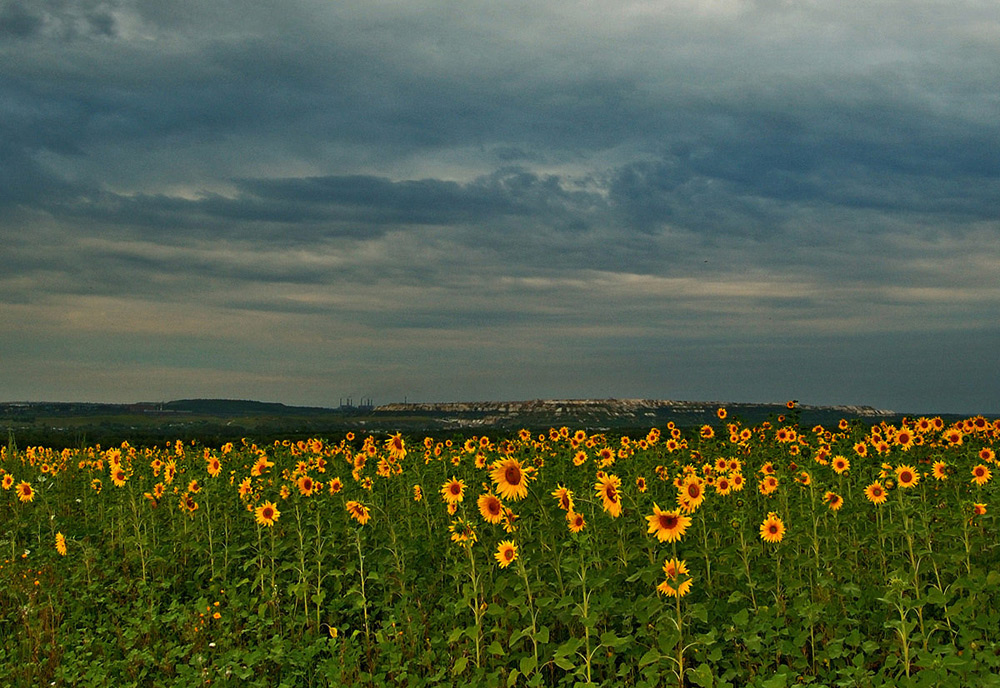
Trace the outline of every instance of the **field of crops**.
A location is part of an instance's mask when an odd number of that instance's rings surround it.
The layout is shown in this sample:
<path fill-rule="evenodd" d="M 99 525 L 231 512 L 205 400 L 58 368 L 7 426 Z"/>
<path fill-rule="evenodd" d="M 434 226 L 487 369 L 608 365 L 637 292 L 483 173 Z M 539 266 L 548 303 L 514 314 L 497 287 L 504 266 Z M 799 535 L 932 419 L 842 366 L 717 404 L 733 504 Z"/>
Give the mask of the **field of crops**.
<path fill-rule="evenodd" d="M 0 681 L 3 685 L 142 686 L 440 686 L 765 686 L 1000 685 L 1000 557 L 997 534 L 996 453 L 1000 422 L 976 416 L 951 425 L 930 417 L 872 426 L 843 421 L 835 427 L 800 427 L 792 402 L 786 417 L 747 427 L 722 410 L 702 428 L 661 427 L 629 438 L 566 429 L 445 439 L 390 435 L 213 447 L 181 442 L 164 447 L 100 446 L 60 451 L 9 444 L 0 457 Z"/>

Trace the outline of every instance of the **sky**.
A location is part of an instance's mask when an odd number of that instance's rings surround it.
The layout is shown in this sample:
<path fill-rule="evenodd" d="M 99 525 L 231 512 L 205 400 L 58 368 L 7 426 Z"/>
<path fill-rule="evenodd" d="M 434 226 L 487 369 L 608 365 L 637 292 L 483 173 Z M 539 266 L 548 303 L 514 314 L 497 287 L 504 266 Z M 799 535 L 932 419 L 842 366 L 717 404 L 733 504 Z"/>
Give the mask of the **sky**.
<path fill-rule="evenodd" d="M 437 0 L 0 0 L 0 400 L 132 402 L 215 396 L 334 407 L 347 398 L 389 402 L 611 397 L 870 405 L 903 413 L 1000 413 L 1000 6 L 992 0 L 656 0 Z"/>

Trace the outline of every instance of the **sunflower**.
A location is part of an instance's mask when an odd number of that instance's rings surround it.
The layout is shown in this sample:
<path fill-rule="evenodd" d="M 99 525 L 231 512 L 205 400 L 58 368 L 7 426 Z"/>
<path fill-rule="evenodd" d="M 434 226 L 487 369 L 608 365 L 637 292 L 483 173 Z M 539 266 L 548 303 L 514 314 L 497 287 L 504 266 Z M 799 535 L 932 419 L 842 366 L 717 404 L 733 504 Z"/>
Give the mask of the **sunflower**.
<path fill-rule="evenodd" d="M 675 558 L 665 560 L 663 570 L 667 578 L 656 587 L 658 592 L 668 596 L 682 597 L 689 593 L 692 586 L 692 580 L 689 575 L 689 571 L 684 560 L 679 560 Z"/>
<path fill-rule="evenodd" d="M 413 499 L 418 502 L 422 500 L 423 496 L 422 489 L 418 483 L 413 486 Z"/>
<path fill-rule="evenodd" d="M 29 482 L 21 481 L 17 486 L 18 497 L 21 502 L 26 503 L 33 501 L 35 493 Z"/>
<path fill-rule="evenodd" d="M 836 455 L 831 460 L 831 465 L 833 469 L 838 475 L 842 475 L 850 469 L 850 461 L 844 455 Z"/>
<path fill-rule="evenodd" d="M 646 480 L 644 476 L 638 476 L 635 480 L 637 490 L 641 493 L 645 493 L 648 488 Z"/>
<path fill-rule="evenodd" d="M 575 454 L 573 458 L 573 464 L 578 467 L 585 463 L 588 459 L 588 455 L 586 451 L 582 450 L 578 450 Z"/>
<path fill-rule="evenodd" d="M 678 499 L 683 509 L 693 513 L 703 502 L 705 498 L 704 481 L 696 475 L 690 475 L 683 480 L 678 490 Z"/>
<path fill-rule="evenodd" d="M 255 509 L 255 518 L 257 523 L 263 526 L 269 527 L 273 525 L 280 515 L 280 512 L 273 502 L 266 502 Z"/>
<path fill-rule="evenodd" d="M 308 496 L 312 495 L 316 487 L 316 485 L 312 478 L 308 474 L 304 474 L 298 477 L 296 484 L 300 494 L 304 496 Z"/>
<path fill-rule="evenodd" d="M 878 506 L 884 504 L 887 500 L 886 489 L 881 482 L 875 481 L 866 487 L 864 491 L 865 496 L 869 501 Z"/>
<path fill-rule="evenodd" d="M 527 484 L 530 478 L 530 472 L 534 469 L 523 467 L 518 459 L 509 458 L 492 463 L 490 475 L 502 500 L 519 501 L 527 496 Z"/>
<path fill-rule="evenodd" d="M 446 481 L 441 487 L 440 492 L 444 501 L 448 504 L 456 504 L 462 502 L 464 498 L 464 491 L 465 485 L 464 481 L 460 480 L 453 476 L 450 480 Z"/>
<path fill-rule="evenodd" d="M 557 488 L 551 492 L 551 496 L 559 502 L 559 508 L 571 513 L 574 509 L 573 492 L 562 485 L 557 485 Z"/>
<path fill-rule="evenodd" d="M 452 542 L 470 547 L 478 541 L 477 535 L 472 525 L 460 518 L 456 521 L 453 521 L 449 526 L 449 530 Z"/>
<path fill-rule="evenodd" d="M 722 496 L 729 495 L 732 491 L 733 485 L 729 477 L 725 475 L 722 475 L 716 479 L 714 486 L 717 493 Z"/>
<path fill-rule="evenodd" d="M 111 475 L 113 483 L 116 487 L 123 487 L 127 481 L 127 474 L 124 469 L 119 466 L 113 468 Z"/>
<path fill-rule="evenodd" d="M 477 502 L 478 509 L 484 520 L 492 524 L 499 524 L 503 519 L 503 506 L 499 498 L 491 492 L 483 493 L 478 499 Z"/>
<path fill-rule="evenodd" d="M 397 460 L 401 460 L 406 456 L 407 452 L 405 448 L 405 443 L 400 433 L 393 434 L 385 442 L 385 447 L 389 452 L 391 457 Z"/>
<path fill-rule="evenodd" d="M 370 510 L 359 502 L 352 500 L 346 503 L 345 507 L 351 518 L 358 522 L 360 525 L 364 525 L 370 520 Z"/>
<path fill-rule="evenodd" d="M 932 474 L 935 479 L 939 481 L 943 481 L 947 479 L 947 464 L 942 460 L 938 460 L 933 463 L 932 470 Z"/>
<path fill-rule="evenodd" d="M 841 496 L 831 491 L 827 491 L 824 495 L 824 499 L 831 511 L 838 511 L 843 505 L 844 501 Z"/>
<path fill-rule="evenodd" d="M 571 533 L 580 533 L 585 527 L 586 523 L 583 515 L 572 511 L 571 511 L 566 514 L 566 517 L 568 527 Z"/>
<path fill-rule="evenodd" d="M 14 483 L 14 477 L 8 473 L 3 476 L 2 485 L 3 489 L 8 490 L 12 487 Z"/>
<path fill-rule="evenodd" d="M 727 410 L 721 407 L 717 409 L 716 414 L 719 419 L 722 420 L 726 419 L 727 415 Z"/>
<path fill-rule="evenodd" d="M 920 479 L 920 475 L 912 466 L 906 465 L 900 465 L 895 468 L 896 477 L 900 487 L 903 488 L 909 488 L 918 484 Z"/>
<path fill-rule="evenodd" d="M 976 485 L 981 486 L 989 482 L 992 476 L 990 469 L 983 464 L 977 464 L 971 471 L 973 477 L 972 480 Z"/>
<path fill-rule="evenodd" d="M 741 472 L 737 471 L 732 471 L 728 477 L 732 484 L 732 492 L 740 492 L 744 488 L 745 482 L 744 478 Z"/>
<path fill-rule="evenodd" d="M 981 516 L 987 514 L 987 507 L 985 503 L 973 503 L 973 514 L 976 516 Z"/>
<path fill-rule="evenodd" d="M 904 450 L 908 450 L 914 445 L 914 435 L 909 429 L 903 428 L 898 431 L 893 439 L 893 442 Z"/>
<path fill-rule="evenodd" d="M 758 483 L 758 490 L 761 495 L 770 495 L 777 491 L 779 483 L 775 475 L 767 475 Z"/>
<path fill-rule="evenodd" d="M 607 475 L 600 475 L 594 487 L 597 496 L 601 498 L 603 509 L 615 518 L 621 515 L 622 508 L 621 495 L 619 490 L 621 483 L 619 478 L 611 473 Z"/>
<path fill-rule="evenodd" d="M 868 445 L 864 442 L 859 442 L 854 445 L 854 451 L 858 456 L 863 457 L 867 456 L 868 452 Z"/>
<path fill-rule="evenodd" d="M 63 556 L 66 556 L 68 552 L 67 548 L 66 539 L 64 535 L 60 532 L 57 532 L 55 538 L 55 546 L 58 553 Z"/>
<path fill-rule="evenodd" d="M 218 477 L 221 471 L 221 461 L 217 457 L 213 457 L 208 460 L 207 471 L 211 477 Z"/>
<path fill-rule="evenodd" d="M 760 536 L 765 542 L 772 543 L 779 543 L 783 539 L 785 532 L 785 526 L 782 520 L 774 512 L 770 512 L 764 520 L 760 527 Z"/>
<path fill-rule="evenodd" d="M 512 540 L 499 541 L 494 557 L 501 568 L 506 568 L 517 559 L 518 553 L 517 547 Z"/>
<path fill-rule="evenodd" d="M 646 517 L 648 526 L 647 533 L 654 534 L 660 542 L 674 542 L 679 541 L 692 521 L 690 517 L 683 515 L 677 511 L 662 511 L 654 502 L 654 513 Z"/>

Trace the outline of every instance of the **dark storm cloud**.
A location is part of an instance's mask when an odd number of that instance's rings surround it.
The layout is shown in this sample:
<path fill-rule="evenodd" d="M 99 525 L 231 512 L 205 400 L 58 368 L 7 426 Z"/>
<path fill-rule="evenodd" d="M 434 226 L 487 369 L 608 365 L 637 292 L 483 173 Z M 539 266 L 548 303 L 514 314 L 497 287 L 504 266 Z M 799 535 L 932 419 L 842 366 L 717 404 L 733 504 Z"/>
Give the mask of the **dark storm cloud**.
<path fill-rule="evenodd" d="M 14 0 L 0 8 L 0 218 L 3 345 L 34 378 L 19 383 L 25 397 L 45 374 L 67 380 L 89 359 L 94 367 L 75 388 L 86 391 L 113 360 L 129 361 L 139 391 L 145 361 L 158 385 L 244 384 L 237 373 L 274 361 L 242 389 L 251 397 L 270 383 L 308 403 L 325 403 L 318 377 L 371 376 L 371 387 L 387 391 L 400 378 L 425 391 L 453 385 L 443 397 L 560 395 L 560 383 L 580 395 L 671 395 L 670 375 L 697 397 L 697 371 L 712 369 L 714 355 L 733 369 L 744 359 L 757 377 L 777 360 L 748 353 L 753 347 L 783 351 L 787 385 L 797 377 L 843 401 L 865 401 L 865 381 L 838 386 L 850 359 L 815 356 L 810 348 L 864 351 L 871 376 L 877 352 L 898 343 L 913 367 L 932 371 L 933 343 L 988 334 L 1000 310 L 996 201 L 1000 194 L 1000 120 L 993 76 L 1000 67 L 996 8 L 969 2 L 826 6 L 733 0 L 600 7 L 567 3 L 450 3 L 121 1 Z M 30 357 L 35 339 L 66 352 L 63 365 L 45 366 Z M 804 375 L 819 360 L 834 361 L 840 375 Z M 805 397 L 808 393 L 758 384 L 761 393 Z M 893 372 L 896 388 L 917 394 L 899 369 Z M 654 375 L 635 373 L 656 363 L 672 374 Z M 121 333 L 96 354 L 105 330 Z M 582 376 L 569 361 L 587 361 L 592 372 Z"/>

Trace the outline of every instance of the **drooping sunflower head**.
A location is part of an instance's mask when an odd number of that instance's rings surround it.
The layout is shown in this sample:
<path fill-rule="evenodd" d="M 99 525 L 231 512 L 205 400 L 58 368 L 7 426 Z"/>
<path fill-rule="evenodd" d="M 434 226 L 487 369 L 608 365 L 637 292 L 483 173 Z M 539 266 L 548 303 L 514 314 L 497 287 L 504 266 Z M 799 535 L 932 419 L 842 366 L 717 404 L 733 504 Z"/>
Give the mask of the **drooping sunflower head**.
<path fill-rule="evenodd" d="M 359 502 L 352 500 L 345 503 L 345 508 L 352 519 L 353 519 L 361 525 L 365 525 L 370 520 L 370 510 L 365 506 Z"/>
<path fill-rule="evenodd" d="M 574 507 L 573 495 L 572 491 L 562 485 L 557 485 L 557 488 L 551 492 L 551 496 L 556 499 L 559 505 L 559 508 L 567 512 L 573 511 Z"/>
<path fill-rule="evenodd" d="M 622 507 L 620 488 L 620 480 L 616 475 L 610 474 L 599 474 L 598 479 L 594 486 L 596 494 L 601 500 L 603 509 L 615 518 L 621 515 Z"/>

